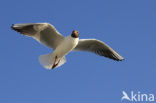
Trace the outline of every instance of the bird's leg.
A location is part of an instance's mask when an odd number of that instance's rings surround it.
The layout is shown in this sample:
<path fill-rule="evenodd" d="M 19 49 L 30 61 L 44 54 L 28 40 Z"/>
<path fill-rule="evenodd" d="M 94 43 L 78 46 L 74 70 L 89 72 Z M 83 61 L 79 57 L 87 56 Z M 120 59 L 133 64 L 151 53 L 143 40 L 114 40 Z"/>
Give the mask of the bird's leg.
<path fill-rule="evenodd" d="M 56 64 L 57 57 L 56 55 L 52 68 L 53 69 L 59 64 L 60 60 L 59 58 L 59 60 Z"/>
<path fill-rule="evenodd" d="M 55 59 L 53 63 L 52 69 L 56 67 L 56 62 L 57 56 L 55 56 Z"/>

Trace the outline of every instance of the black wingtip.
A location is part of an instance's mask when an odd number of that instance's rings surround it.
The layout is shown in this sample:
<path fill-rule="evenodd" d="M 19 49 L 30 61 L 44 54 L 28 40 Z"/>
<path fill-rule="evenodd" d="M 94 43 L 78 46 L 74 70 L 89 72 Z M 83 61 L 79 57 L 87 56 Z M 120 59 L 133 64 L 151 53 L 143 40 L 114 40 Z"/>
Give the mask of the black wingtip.
<path fill-rule="evenodd" d="M 16 31 L 20 33 L 21 33 L 21 29 L 20 28 L 15 26 L 15 24 L 12 24 L 11 29 Z"/>
<path fill-rule="evenodd" d="M 14 24 L 12 24 L 11 27 L 12 30 L 16 29 L 14 28 Z"/>
<path fill-rule="evenodd" d="M 124 61 L 125 59 L 123 57 L 122 59 L 118 59 L 117 61 Z"/>

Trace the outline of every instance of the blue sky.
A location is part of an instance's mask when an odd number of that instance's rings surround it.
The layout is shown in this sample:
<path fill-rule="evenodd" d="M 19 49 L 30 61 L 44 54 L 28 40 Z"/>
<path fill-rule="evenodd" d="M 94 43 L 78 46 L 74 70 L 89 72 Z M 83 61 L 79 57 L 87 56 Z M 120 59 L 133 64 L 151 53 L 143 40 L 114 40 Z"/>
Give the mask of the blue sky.
<path fill-rule="evenodd" d="M 123 89 L 128 93 L 132 90 L 136 92 L 140 91 L 142 93 L 152 93 L 156 95 L 156 74 L 155 54 L 156 52 L 156 11 L 156 0 L 80 0 L 41 0 L 4 0 L 0 2 L 0 12 L 1 14 L 0 18 L 1 25 L 0 36 L 1 34 L 0 43 L 1 50 L 0 57 L 1 66 L 0 71 L 0 102 L 3 103 L 116 103 L 120 103 Z M 55 26 L 57 30 L 65 36 L 69 35 L 75 29 L 80 32 L 80 38 L 95 38 L 105 42 L 125 58 L 125 61 L 121 62 L 116 62 L 112 60 L 95 55 L 96 54 L 81 52 L 75 52 L 69 53 L 66 57 L 68 62 L 59 68 L 50 71 L 43 68 L 38 61 L 38 57 L 43 54 L 50 53 L 52 50 L 40 44 L 31 38 L 23 36 L 15 32 L 10 29 L 11 24 L 20 23 L 30 23 L 34 22 L 49 22 Z"/>

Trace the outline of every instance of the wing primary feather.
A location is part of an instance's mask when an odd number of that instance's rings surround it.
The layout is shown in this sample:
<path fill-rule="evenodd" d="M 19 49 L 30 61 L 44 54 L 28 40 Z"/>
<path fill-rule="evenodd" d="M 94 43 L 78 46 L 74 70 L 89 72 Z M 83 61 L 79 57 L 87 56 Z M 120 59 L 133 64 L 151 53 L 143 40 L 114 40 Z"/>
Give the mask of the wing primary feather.
<path fill-rule="evenodd" d="M 85 51 L 92 52 L 98 55 L 107 57 L 114 60 L 118 61 L 122 61 L 123 59 L 123 57 L 121 56 L 113 50 L 113 49 L 103 42 L 99 40 L 93 39 L 80 39 L 78 45 L 75 47 L 74 51 Z"/>
<path fill-rule="evenodd" d="M 33 37 L 34 39 L 43 44 L 53 49 L 55 49 L 58 45 L 64 38 L 55 28 L 54 26 L 48 23 L 27 23 L 23 24 L 14 24 L 10 27 L 14 30 L 18 32 L 27 36 Z"/>

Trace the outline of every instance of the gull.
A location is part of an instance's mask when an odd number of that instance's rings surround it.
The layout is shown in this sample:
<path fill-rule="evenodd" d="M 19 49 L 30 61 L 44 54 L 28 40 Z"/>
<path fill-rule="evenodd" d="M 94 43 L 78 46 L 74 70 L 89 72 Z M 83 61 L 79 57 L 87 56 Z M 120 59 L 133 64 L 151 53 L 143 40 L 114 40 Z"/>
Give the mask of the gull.
<path fill-rule="evenodd" d="M 101 41 L 96 39 L 79 39 L 79 33 L 77 30 L 73 30 L 71 34 L 67 36 L 66 37 L 61 35 L 55 28 L 54 26 L 48 23 L 27 23 L 23 24 L 14 24 L 10 27 L 14 30 L 22 34 L 33 38 L 42 44 L 49 47 L 49 48 L 53 49 L 53 51 L 52 53 L 39 56 L 39 61 L 41 65 L 47 69 L 53 69 L 62 65 L 66 62 L 66 58 L 65 57 L 69 52 L 74 51 L 86 51 L 94 53 L 100 56 L 108 57 L 109 58 L 114 60 L 119 61 L 123 60 L 123 57 L 121 56 L 110 47 L 108 45 Z"/>

